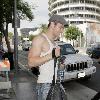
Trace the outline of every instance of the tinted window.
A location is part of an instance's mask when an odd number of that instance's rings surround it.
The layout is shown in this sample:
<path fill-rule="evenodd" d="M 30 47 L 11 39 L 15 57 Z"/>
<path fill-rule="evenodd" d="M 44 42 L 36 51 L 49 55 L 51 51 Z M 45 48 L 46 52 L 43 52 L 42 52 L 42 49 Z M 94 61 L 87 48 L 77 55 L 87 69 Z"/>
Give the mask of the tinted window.
<path fill-rule="evenodd" d="M 76 53 L 74 47 L 73 49 L 72 45 L 68 44 L 63 44 L 65 45 L 59 45 L 61 48 L 61 54 L 64 55 L 71 54 L 75 54 Z"/>
<path fill-rule="evenodd" d="M 91 47 L 92 50 L 99 49 L 100 49 L 100 44 L 97 44 Z"/>

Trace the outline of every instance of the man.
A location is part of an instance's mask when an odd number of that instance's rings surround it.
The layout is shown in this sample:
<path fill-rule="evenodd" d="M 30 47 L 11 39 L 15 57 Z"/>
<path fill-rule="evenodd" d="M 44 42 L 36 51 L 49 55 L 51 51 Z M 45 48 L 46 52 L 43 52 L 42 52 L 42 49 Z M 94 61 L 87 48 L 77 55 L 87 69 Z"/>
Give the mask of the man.
<path fill-rule="evenodd" d="M 29 52 L 28 57 L 28 63 L 30 67 L 30 68 L 38 66 L 39 67 L 39 71 L 40 73 L 38 77 L 37 84 L 38 96 L 38 100 L 46 100 L 47 95 L 50 88 L 51 83 L 52 83 L 54 72 L 54 60 L 52 56 L 52 51 L 54 47 L 55 49 L 55 45 L 54 40 L 58 38 L 61 32 L 62 33 L 63 33 L 64 27 L 64 26 L 68 24 L 67 23 L 66 21 L 62 16 L 58 15 L 53 15 L 49 20 L 48 29 L 46 33 L 43 33 L 34 38 L 32 42 L 32 47 Z M 55 51 L 55 55 L 56 57 L 60 56 L 60 48 L 58 47 L 56 47 Z M 57 75 L 57 67 L 56 69 L 56 77 Z"/>

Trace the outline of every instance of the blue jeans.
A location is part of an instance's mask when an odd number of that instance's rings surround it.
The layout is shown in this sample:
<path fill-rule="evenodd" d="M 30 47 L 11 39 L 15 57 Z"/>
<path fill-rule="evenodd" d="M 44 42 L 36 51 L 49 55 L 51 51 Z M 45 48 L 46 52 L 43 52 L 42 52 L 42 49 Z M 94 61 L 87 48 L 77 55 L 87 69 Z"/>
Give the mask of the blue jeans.
<path fill-rule="evenodd" d="M 36 100 L 46 100 L 46 98 L 51 87 L 51 84 L 49 83 L 37 83 L 37 88 L 36 86 L 37 92 L 37 97 L 38 99 Z"/>

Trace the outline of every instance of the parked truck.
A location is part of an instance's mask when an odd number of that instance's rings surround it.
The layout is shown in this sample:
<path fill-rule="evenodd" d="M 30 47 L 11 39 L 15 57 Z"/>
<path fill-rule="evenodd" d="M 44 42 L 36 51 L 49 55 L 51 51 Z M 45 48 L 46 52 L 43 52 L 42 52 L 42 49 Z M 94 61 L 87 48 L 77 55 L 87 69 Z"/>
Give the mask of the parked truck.
<path fill-rule="evenodd" d="M 96 68 L 93 64 L 93 61 L 88 55 L 78 54 L 78 50 L 75 50 L 73 46 L 70 44 L 64 42 L 58 41 L 59 42 L 55 42 L 61 47 L 61 55 L 64 56 L 65 56 L 64 64 L 65 66 L 63 70 L 64 70 L 64 81 L 73 80 L 82 78 L 86 80 L 90 79 L 92 75 L 96 72 Z"/>

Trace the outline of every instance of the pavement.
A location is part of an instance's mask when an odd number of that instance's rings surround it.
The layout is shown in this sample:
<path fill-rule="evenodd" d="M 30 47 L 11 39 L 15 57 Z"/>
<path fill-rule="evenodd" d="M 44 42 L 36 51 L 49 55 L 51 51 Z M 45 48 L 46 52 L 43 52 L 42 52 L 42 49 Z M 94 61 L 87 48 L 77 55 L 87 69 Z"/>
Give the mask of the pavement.
<path fill-rule="evenodd" d="M 80 54 L 88 55 L 86 53 L 86 48 L 84 47 L 78 47 L 74 49 L 78 49 Z"/>
<path fill-rule="evenodd" d="M 17 78 L 17 81 L 15 77 L 15 80 L 13 80 L 13 86 L 16 96 L 16 100 L 35 100 L 36 93 L 35 95 L 36 91 L 35 93 L 36 81 L 35 77 L 31 75 L 27 72 L 22 70 L 21 71 L 20 69 L 19 74 Z"/>
<path fill-rule="evenodd" d="M 10 72 L 10 79 L 12 83 L 12 87 L 9 91 L 8 94 L 1 96 L 3 95 L 1 95 L 0 99 L 1 98 L 0 100 L 32 100 L 36 100 L 36 92 L 35 90 L 36 86 L 36 82 L 37 78 L 33 75 L 26 71 L 20 70 L 19 69 L 18 75 L 16 78 L 14 75 L 15 72 L 14 71 Z M 91 100 L 91 99 L 97 92 L 82 85 L 74 81 L 70 82 L 68 82 L 64 84 L 64 87 L 66 91 L 68 100 Z M 5 90 L 1 90 L 2 94 L 3 92 Z M 8 96 L 8 99 L 7 98 Z"/>
<path fill-rule="evenodd" d="M 11 71 L 9 75 L 11 83 L 12 83 L 11 86 L 11 88 L 6 90 L 4 89 L 0 90 L 0 100 L 37 100 L 35 99 L 36 93 L 35 95 L 36 91 L 35 93 L 36 82 L 36 78 L 37 77 L 33 76 L 26 71 L 21 70 L 20 69 L 16 78 L 15 73 L 15 71 Z"/>

